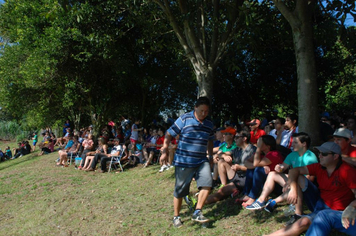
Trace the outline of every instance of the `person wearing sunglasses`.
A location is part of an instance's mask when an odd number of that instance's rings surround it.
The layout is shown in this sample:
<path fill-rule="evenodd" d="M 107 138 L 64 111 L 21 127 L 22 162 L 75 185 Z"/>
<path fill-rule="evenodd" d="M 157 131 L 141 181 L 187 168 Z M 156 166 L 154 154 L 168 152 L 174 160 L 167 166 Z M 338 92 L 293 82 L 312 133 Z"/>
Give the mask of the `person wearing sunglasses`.
<path fill-rule="evenodd" d="M 252 162 L 256 149 L 256 147 L 250 143 L 250 133 L 247 131 L 241 131 L 234 136 L 234 140 L 237 147 L 231 151 L 224 154 L 224 156 L 229 156 L 232 160 L 231 164 L 225 161 L 218 162 L 218 166 L 219 174 L 223 187 L 219 189 L 216 193 L 209 195 L 205 203 L 206 204 L 210 204 L 224 199 L 229 196 L 233 197 L 237 196 L 241 192 L 242 192 L 245 185 L 246 176 L 245 174 L 247 169 L 245 163 L 249 158 Z"/>
<path fill-rule="evenodd" d="M 306 236 L 315 235 L 329 235 L 332 229 L 351 235 L 356 235 L 356 227 L 355 223 L 356 215 L 356 172 L 354 168 L 343 161 L 341 155 L 341 147 L 334 142 L 326 142 L 316 148 L 319 152 L 320 163 L 317 163 L 302 167 L 295 168 L 290 170 L 287 182 L 282 191 L 289 191 L 288 200 L 289 204 L 296 204 L 298 200 L 298 194 L 302 192 L 304 200 L 312 213 L 301 218 L 291 225 L 275 232 L 269 235 L 299 235 L 306 230 Z M 302 175 L 311 175 L 316 176 L 318 187 L 304 176 Z M 302 191 L 297 191 L 299 187 Z"/>

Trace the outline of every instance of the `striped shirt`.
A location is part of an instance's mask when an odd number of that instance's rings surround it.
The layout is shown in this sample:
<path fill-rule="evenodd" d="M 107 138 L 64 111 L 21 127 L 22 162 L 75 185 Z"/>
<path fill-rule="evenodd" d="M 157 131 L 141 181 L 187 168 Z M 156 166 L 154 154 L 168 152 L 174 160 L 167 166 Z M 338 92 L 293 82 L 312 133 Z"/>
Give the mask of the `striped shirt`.
<path fill-rule="evenodd" d="M 214 137 L 213 124 L 210 120 L 206 119 L 201 123 L 198 121 L 194 115 L 194 111 L 192 111 L 183 115 L 175 121 L 175 122 L 167 131 L 171 136 L 176 137 L 179 133 L 179 140 L 178 145 L 173 162 L 175 166 L 184 167 L 196 167 L 200 165 L 204 162 L 208 161 L 206 152 L 207 154 L 208 141 L 213 141 Z"/>

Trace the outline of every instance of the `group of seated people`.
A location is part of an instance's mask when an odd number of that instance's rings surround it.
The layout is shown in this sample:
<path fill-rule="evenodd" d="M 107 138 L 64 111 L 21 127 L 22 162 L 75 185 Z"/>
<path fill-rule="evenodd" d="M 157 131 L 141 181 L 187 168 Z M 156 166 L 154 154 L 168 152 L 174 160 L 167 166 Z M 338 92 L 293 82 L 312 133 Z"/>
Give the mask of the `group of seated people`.
<path fill-rule="evenodd" d="M 236 198 L 235 202 L 248 210 L 264 210 L 271 213 L 281 202 L 289 202 L 294 212 L 286 223 L 286 227 L 269 235 L 299 235 L 307 230 L 306 235 L 328 235 L 332 229 L 351 235 L 356 235 L 356 225 L 353 225 L 356 217 L 356 147 L 352 146 L 353 134 L 349 127 L 342 127 L 328 132 L 323 144 L 312 149 L 310 136 L 305 132 L 298 132 L 298 118 L 294 115 L 289 115 L 285 118 L 276 118 L 273 123 L 274 129 L 268 134 L 263 130 L 259 128 L 261 122 L 257 119 L 252 119 L 245 127 L 234 126 L 236 127 L 227 126 L 216 130 L 216 142 L 214 150 L 214 156 L 211 163 L 215 185 L 217 190 L 210 194 L 204 204 L 211 204 L 229 197 Z M 188 195 L 184 198 L 190 208 L 193 209 L 197 201 L 194 197 Z M 311 214 L 303 215 L 303 202 L 306 204 Z"/>
<path fill-rule="evenodd" d="M 0 160 L 1 162 L 12 159 L 12 154 L 11 150 L 9 146 L 7 146 L 5 150 L 5 152 L 3 152 L 0 148 Z"/>
<path fill-rule="evenodd" d="M 131 128 L 131 135 L 126 137 L 121 135 L 121 126 L 114 129 L 107 124 L 101 129 L 99 137 L 95 143 L 92 133 L 84 130 L 78 131 L 74 131 L 74 136 L 70 128 L 66 128 L 67 132 L 62 138 L 58 138 L 53 145 L 58 145 L 62 149 L 58 151 L 59 155 L 56 166 L 68 167 L 68 162 L 69 158 L 74 158 L 80 156 L 81 160 L 77 167 L 80 170 L 89 171 L 96 171 L 96 167 L 100 162 L 98 172 L 102 173 L 107 172 L 107 166 L 113 157 L 120 157 L 120 163 L 124 163 L 122 167 L 128 167 L 135 166 L 141 162 L 144 168 L 151 164 L 159 161 L 160 150 L 164 140 L 165 126 L 153 126 L 150 128 L 138 128 L 139 120 L 136 120 Z M 161 163 L 161 168 L 158 172 L 162 172 L 171 168 L 173 159 L 174 151 L 177 145 L 177 141 L 173 139 L 171 147 L 171 155 L 168 162 Z M 131 124 L 126 122 L 125 126 Z M 134 138 L 136 132 L 137 137 Z"/>

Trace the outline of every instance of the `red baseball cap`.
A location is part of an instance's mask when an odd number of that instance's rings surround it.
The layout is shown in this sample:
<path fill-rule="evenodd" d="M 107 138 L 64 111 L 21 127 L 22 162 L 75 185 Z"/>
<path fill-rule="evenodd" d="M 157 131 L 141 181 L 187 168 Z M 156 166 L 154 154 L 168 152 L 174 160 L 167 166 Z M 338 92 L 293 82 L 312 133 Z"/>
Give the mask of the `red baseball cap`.
<path fill-rule="evenodd" d="M 233 135 L 234 137 L 236 133 L 236 130 L 235 129 L 231 127 L 227 127 L 226 129 L 219 131 L 222 133 L 229 133 Z"/>

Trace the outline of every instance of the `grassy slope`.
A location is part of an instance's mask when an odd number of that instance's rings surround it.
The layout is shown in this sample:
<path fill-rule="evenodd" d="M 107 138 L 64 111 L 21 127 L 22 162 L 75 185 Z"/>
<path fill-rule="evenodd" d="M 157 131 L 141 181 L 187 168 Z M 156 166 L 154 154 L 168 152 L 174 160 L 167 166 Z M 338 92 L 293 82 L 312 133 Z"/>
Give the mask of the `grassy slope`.
<path fill-rule="evenodd" d="M 174 169 L 158 174 L 159 166 L 152 166 L 144 169 L 137 167 L 119 174 L 86 172 L 75 170 L 73 165 L 67 168 L 56 167 L 54 161 L 57 157 L 56 153 L 52 154 L 38 157 L 32 154 L 13 160 L 0 163 L 0 229 L 0 235 L 189 235 L 258 235 L 276 230 L 282 227 L 287 218 L 283 216 L 282 210 L 288 206 L 280 206 L 272 215 L 264 211 L 254 212 L 243 210 L 230 199 L 208 206 L 204 207 L 204 215 L 213 220 L 206 228 L 202 228 L 200 224 L 190 221 L 190 213 L 184 202 L 181 213 L 184 225 L 181 229 L 174 229 L 171 223 L 173 212 L 172 194 L 174 183 Z M 190 190 L 195 191 L 195 181 Z"/>

